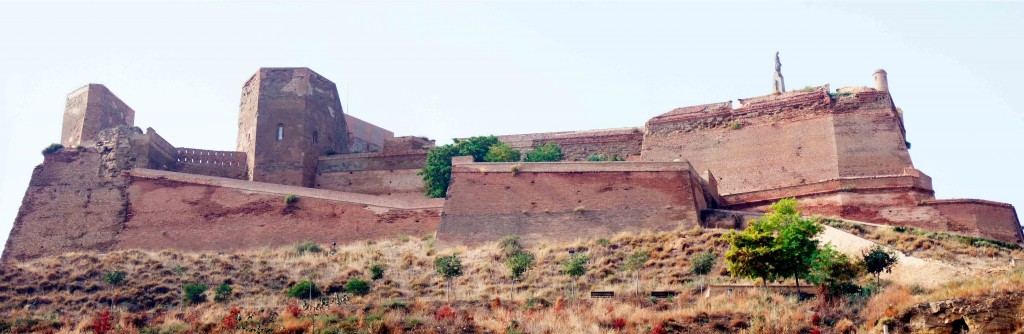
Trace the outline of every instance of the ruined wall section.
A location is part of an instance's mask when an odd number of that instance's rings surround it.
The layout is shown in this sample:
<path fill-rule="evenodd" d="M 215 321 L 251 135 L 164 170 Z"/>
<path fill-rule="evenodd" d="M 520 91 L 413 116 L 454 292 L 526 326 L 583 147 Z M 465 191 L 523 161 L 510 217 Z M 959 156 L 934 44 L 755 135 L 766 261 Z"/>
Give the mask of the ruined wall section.
<path fill-rule="evenodd" d="M 640 156 L 643 138 L 643 130 L 639 128 L 623 128 L 619 129 L 611 129 L 565 132 L 507 135 L 497 136 L 499 140 L 519 150 L 524 154 L 535 147 L 551 142 L 558 144 L 562 149 L 564 161 L 585 161 L 587 157 L 597 154 L 616 155 L 623 159 Z"/>
<path fill-rule="evenodd" d="M 390 131 L 347 114 L 344 115 L 349 136 L 349 148 L 348 152 L 337 152 L 340 153 L 354 153 L 377 152 L 382 151 L 386 140 L 394 138 L 394 133 Z"/>
<path fill-rule="evenodd" d="M 103 155 L 98 148 L 64 149 L 44 156 L 44 162 L 35 168 L 4 250 L 1 263 L 27 260 L 40 257 L 57 255 L 66 252 L 97 251 L 102 252 L 114 249 L 128 209 L 127 191 L 128 181 L 119 175 L 109 177 L 101 170 Z"/>
<path fill-rule="evenodd" d="M 799 185 L 838 177 L 837 154 L 833 115 L 830 106 L 831 101 L 826 86 L 810 92 L 792 92 L 754 99 L 741 100 L 741 107 L 736 109 L 728 102 L 680 108 L 654 118 L 647 123 L 641 156 L 642 161 L 689 161 L 696 171 L 710 170 L 717 178 L 719 192 L 723 195 Z"/>
<path fill-rule="evenodd" d="M 422 177 L 417 175 L 425 163 L 427 152 L 434 142 L 425 138 L 415 137 L 400 137 L 387 140 L 381 152 L 345 154 L 322 156 L 319 162 L 315 188 L 376 195 L 422 196 Z"/>
<path fill-rule="evenodd" d="M 619 232 L 648 230 L 661 231 L 698 225 L 700 210 L 705 208 L 703 191 L 690 166 L 684 163 L 593 162 L 589 163 L 472 163 L 459 160 L 455 163 L 442 217 L 437 236 L 441 242 L 472 245 L 495 240 L 507 235 L 517 235 L 532 241 L 543 239 L 564 241 L 585 238 L 609 237 Z"/>
<path fill-rule="evenodd" d="M 85 146 L 96 139 L 96 135 L 102 130 L 121 125 L 132 126 L 134 122 L 134 111 L 102 84 L 89 84 L 69 94 L 66 102 L 61 139 L 61 144 L 66 147 Z"/>

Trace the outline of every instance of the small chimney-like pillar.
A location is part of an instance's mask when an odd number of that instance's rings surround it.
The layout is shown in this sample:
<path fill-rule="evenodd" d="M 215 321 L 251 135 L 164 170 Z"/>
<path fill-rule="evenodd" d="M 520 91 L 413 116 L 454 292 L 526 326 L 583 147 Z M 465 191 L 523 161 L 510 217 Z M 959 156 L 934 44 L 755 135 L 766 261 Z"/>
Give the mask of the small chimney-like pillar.
<path fill-rule="evenodd" d="M 887 72 L 883 69 L 879 69 L 874 72 L 875 89 L 879 91 L 888 91 L 889 89 L 887 79 Z"/>

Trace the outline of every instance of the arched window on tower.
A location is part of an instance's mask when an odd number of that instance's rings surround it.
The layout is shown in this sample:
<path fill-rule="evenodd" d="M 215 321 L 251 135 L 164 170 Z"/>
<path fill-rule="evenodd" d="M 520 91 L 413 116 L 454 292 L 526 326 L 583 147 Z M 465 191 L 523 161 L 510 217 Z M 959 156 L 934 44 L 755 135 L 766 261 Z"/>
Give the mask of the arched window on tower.
<path fill-rule="evenodd" d="M 283 134 L 284 128 L 283 124 L 278 124 L 277 127 L 277 134 L 276 139 L 279 141 L 283 140 Z"/>
<path fill-rule="evenodd" d="M 312 139 L 313 144 L 319 143 L 318 142 L 318 132 L 313 130 Z"/>

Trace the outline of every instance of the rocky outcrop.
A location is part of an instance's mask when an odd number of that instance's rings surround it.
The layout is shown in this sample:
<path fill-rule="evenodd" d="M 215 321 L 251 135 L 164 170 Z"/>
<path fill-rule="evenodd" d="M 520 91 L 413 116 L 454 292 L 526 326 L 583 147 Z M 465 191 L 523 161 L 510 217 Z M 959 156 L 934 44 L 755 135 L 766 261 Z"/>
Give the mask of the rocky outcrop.
<path fill-rule="evenodd" d="M 897 333 L 933 334 L 968 333 L 1024 333 L 1024 291 L 1009 293 L 967 298 L 945 300 L 919 304 L 907 310 L 898 317 L 895 326 Z"/>

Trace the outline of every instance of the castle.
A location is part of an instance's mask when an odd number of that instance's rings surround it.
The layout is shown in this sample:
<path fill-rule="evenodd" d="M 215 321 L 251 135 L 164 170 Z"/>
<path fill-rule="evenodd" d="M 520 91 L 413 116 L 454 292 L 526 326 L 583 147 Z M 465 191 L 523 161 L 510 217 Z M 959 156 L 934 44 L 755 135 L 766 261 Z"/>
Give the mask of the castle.
<path fill-rule="evenodd" d="M 894 106 L 884 70 L 875 71 L 874 87 L 847 87 L 832 91 L 828 85 L 787 92 L 777 63 L 772 95 L 680 108 L 652 117 L 643 127 L 497 136 L 501 141 L 523 151 L 553 141 L 564 151 L 563 162 L 482 163 L 467 157 L 452 158 L 452 178 L 445 198 L 425 198 L 418 173 L 435 141 L 420 137 L 396 137 L 392 132 L 343 113 L 335 83 L 307 68 L 262 68 L 242 86 L 236 151 L 215 151 L 173 146 L 152 129 L 134 127 L 134 110 L 102 85 L 89 84 L 67 95 L 60 150 L 44 153 L 44 162 L 35 168 L 1 261 L 21 261 L 73 251 L 107 251 L 121 249 L 230 251 L 286 245 L 309 239 L 326 243 L 433 233 L 444 244 L 476 244 L 516 234 L 528 240 L 606 237 L 621 231 L 666 230 L 698 225 L 716 228 L 738 228 L 777 199 L 796 197 L 806 213 L 887 225 L 916 227 L 1016 243 L 1024 242 L 1024 235 L 1012 205 L 975 199 L 935 200 L 930 178 L 912 165 L 901 109 Z M 593 154 L 617 155 L 626 161 L 587 162 Z"/>

